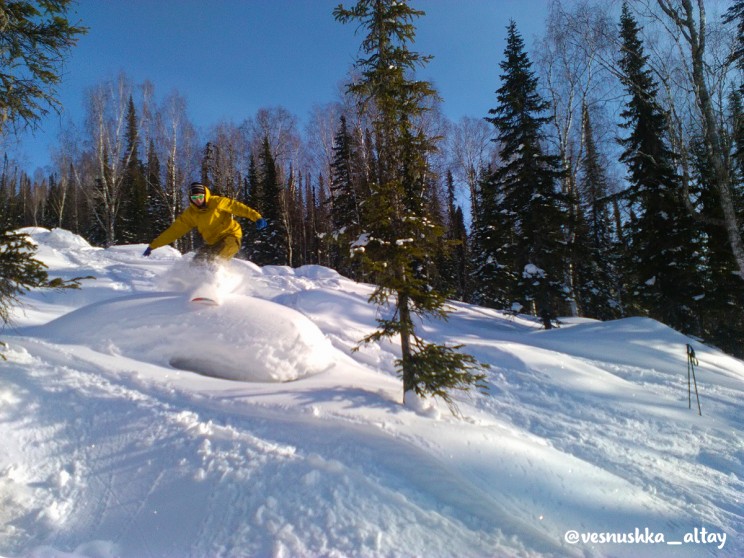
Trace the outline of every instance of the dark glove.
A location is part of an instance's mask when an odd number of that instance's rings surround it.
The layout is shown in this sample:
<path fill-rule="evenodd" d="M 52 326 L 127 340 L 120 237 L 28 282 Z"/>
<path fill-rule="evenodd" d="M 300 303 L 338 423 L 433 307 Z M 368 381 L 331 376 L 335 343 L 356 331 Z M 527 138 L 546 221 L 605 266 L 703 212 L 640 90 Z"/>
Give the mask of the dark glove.
<path fill-rule="evenodd" d="M 267 226 L 267 221 L 263 218 L 259 218 L 255 223 L 256 231 L 260 231 L 266 228 Z"/>
<path fill-rule="evenodd" d="M 145 257 L 149 257 L 152 251 L 152 248 L 148 246 L 144 252 L 143 255 Z"/>

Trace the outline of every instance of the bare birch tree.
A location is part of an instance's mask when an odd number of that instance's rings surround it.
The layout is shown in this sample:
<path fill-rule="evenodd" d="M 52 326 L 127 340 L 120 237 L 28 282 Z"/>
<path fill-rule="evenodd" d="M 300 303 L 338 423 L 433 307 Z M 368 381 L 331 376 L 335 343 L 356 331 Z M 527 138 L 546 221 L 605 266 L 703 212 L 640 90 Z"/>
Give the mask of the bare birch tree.
<path fill-rule="evenodd" d="M 600 63 L 602 56 L 609 58 L 608 43 L 603 39 L 613 27 L 606 5 L 592 4 L 584 0 L 567 8 L 558 0 L 553 0 L 546 22 L 546 32 L 537 49 L 537 63 L 541 76 L 541 82 L 552 113 L 550 121 L 553 131 L 551 137 L 562 168 L 561 187 L 571 205 L 569 209 L 569 225 L 566 232 L 569 254 L 577 254 L 572 248 L 577 242 L 575 228 L 580 210 L 580 196 L 577 185 L 577 175 L 584 152 L 584 136 L 582 132 L 582 116 L 585 108 L 597 101 L 604 101 L 609 95 L 606 85 L 608 75 Z M 576 263 L 570 256 L 566 270 L 566 282 L 572 294 L 570 306 L 572 315 L 578 315 L 575 272 Z"/>
<path fill-rule="evenodd" d="M 715 87 L 723 78 L 715 74 L 728 71 L 728 65 L 710 65 L 709 41 L 710 29 L 704 0 L 656 0 L 656 5 L 662 10 L 658 20 L 678 48 L 683 64 L 686 80 L 686 90 L 691 92 L 694 100 L 694 121 L 698 124 L 707 159 L 710 165 L 713 183 L 719 198 L 723 219 L 720 224 L 727 232 L 731 251 L 738 268 L 740 277 L 744 280 L 744 243 L 734 204 L 733 177 L 728 149 L 724 140 L 726 136 L 720 109 L 716 108 Z M 729 48 L 731 54 L 735 51 L 736 45 L 732 43 Z M 729 64 L 735 59 L 728 55 Z"/>
<path fill-rule="evenodd" d="M 260 108 L 254 117 L 247 119 L 241 126 L 251 147 L 252 153 L 261 153 L 263 138 L 268 138 L 272 155 L 279 168 L 286 172 L 291 164 L 297 167 L 301 150 L 301 141 L 296 117 L 283 107 Z"/>
<path fill-rule="evenodd" d="M 462 117 L 459 121 L 451 125 L 448 137 L 448 148 L 452 161 L 453 174 L 460 184 L 464 182 L 468 188 L 473 217 L 478 214 L 477 208 L 478 198 L 478 175 L 481 170 L 495 160 L 496 154 L 496 147 L 492 140 L 493 136 L 492 126 L 482 118 Z"/>
<path fill-rule="evenodd" d="M 339 120 L 342 113 L 342 107 L 336 102 L 321 106 L 315 106 L 312 110 L 307 124 L 305 128 L 305 139 L 311 164 L 314 170 L 329 179 L 331 175 L 331 166 L 333 159 L 334 138 L 339 124 Z"/>
<path fill-rule="evenodd" d="M 208 143 L 211 149 L 211 159 L 202 166 L 202 180 L 206 180 L 211 188 L 222 195 L 234 198 L 239 197 L 242 187 L 242 180 L 248 173 L 250 149 L 245 137 L 238 126 L 229 122 L 221 122 L 212 128 L 208 137 Z M 204 176 L 205 172 L 209 176 Z"/>
<path fill-rule="evenodd" d="M 153 118 L 155 129 L 153 133 L 160 160 L 165 162 L 165 175 L 161 192 L 171 220 L 175 218 L 182 210 L 182 187 L 189 177 L 196 177 L 197 134 L 187 115 L 187 104 L 185 98 L 175 91 L 166 97 L 158 107 Z M 183 238 L 176 243 L 179 248 L 183 247 Z"/>
<path fill-rule="evenodd" d="M 122 187 L 125 170 L 133 153 L 128 151 L 126 136 L 126 119 L 128 102 L 134 93 L 134 87 L 127 75 L 121 74 L 114 80 L 107 81 L 94 87 L 87 92 L 87 111 L 86 126 L 94 168 L 89 179 L 93 181 L 85 186 L 84 192 L 89 202 L 93 216 L 102 234 L 101 242 L 106 246 L 114 245 L 117 239 L 116 222 L 122 200 Z M 142 124 L 140 120 L 138 127 Z"/>

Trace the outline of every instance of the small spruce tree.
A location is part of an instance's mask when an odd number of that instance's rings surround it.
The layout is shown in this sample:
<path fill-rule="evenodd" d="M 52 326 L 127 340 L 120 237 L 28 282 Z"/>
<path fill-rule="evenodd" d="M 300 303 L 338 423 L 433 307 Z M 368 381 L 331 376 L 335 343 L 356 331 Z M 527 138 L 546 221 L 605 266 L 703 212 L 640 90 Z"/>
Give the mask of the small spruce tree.
<path fill-rule="evenodd" d="M 20 304 L 20 297 L 34 288 L 79 288 L 81 280 L 93 277 L 79 277 L 68 280 L 63 280 L 58 278 L 50 279 L 47 273 L 45 264 L 35 258 L 36 247 L 27 235 L 16 231 L 0 230 L 0 285 L 0 321 L 4 325 L 11 323 L 12 309 Z"/>
<path fill-rule="evenodd" d="M 340 5 L 334 11 L 335 18 L 343 23 L 357 21 L 369 32 L 362 43 L 363 57 L 356 62 L 362 76 L 347 89 L 356 98 L 362 111 L 371 116 L 375 151 L 368 159 L 375 162 L 370 171 L 369 197 L 365 199 L 362 214 L 362 233 L 354 245 L 377 285 L 370 300 L 386 310 L 385 317 L 378 320 L 379 329 L 363 341 L 372 341 L 395 337 L 400 338 L 401 356 L 397 363 L 403 382 L 404 403 L 408 393 L 442 398 L 455 411 L 450 389 L 485 388 L 483 370 L 472 356 L 458 352 L 458 347 L 426 342 L 417 332 L 414 317 L 427 315 L 445 318 L 447 313 L 444 296 L 432 289 L 427 268 L 443 231 L 433 221 L 427 211 L 426 182 L 429 171 L 427 156 L 435 146 L 416 121 L 426 110 L 427 102 L 437 95 L 428 82 L 415 80 L 413 76 L 416 67 L 425 64 L 429 58 L 407 49 L 415 35 L 413 20 L 424 14 L 400 0 L 359 0 L 354 7 L 347 9 Z"/>

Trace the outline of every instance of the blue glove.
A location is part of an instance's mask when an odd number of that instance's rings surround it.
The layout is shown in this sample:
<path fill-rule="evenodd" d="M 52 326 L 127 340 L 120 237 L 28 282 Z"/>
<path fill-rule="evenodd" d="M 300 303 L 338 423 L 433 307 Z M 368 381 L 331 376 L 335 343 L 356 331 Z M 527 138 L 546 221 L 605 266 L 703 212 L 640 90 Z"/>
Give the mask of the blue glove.
<path fill-rule="evenodd" d="M 143 255 L 145 257 L 149 257 L 152 251 L 152 248 L 148 246 L 144 252 Z"/>
<path fill-rule="evenodd" d="M 261 231 L 267 227 L 267 221 L 263 218 L 259 218 L 255 223 L 255 227 L 257 231 Z"/>

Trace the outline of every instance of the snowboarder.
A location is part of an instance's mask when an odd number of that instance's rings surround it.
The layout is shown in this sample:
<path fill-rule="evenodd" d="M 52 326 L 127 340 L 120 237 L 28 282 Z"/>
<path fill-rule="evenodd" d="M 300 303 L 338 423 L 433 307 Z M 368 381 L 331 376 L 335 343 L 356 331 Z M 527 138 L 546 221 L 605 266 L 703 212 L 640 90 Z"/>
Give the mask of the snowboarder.
<path fill-rule="evenodd" d="M 150 243 L 143 255 L 148 257 L 153 250 L 171 243 L 185 235 L 195 227 L 206 243 L 198 250 L 194 260 L 212 260 L 217 257 L 227 260 L 231 259 L 239 250 L 241 245 L 242 230 L 238 222 L 233 219 L 233 215 L 245 217 L 255 222 L 257 231 L 264 229 L 268 224 L 257 211 L 235 200 L 211 194 L 210 190 L 201 182 L 192 182 L 189 191 L 190 205 L 174 221 L 169 227 Z"/>

